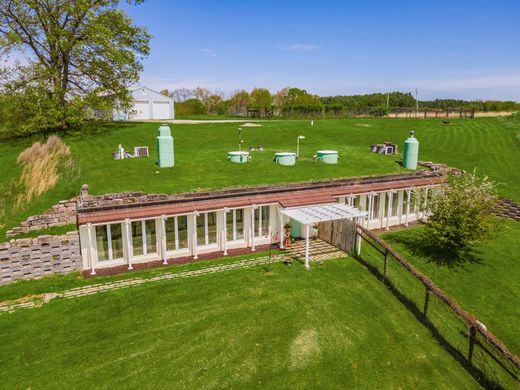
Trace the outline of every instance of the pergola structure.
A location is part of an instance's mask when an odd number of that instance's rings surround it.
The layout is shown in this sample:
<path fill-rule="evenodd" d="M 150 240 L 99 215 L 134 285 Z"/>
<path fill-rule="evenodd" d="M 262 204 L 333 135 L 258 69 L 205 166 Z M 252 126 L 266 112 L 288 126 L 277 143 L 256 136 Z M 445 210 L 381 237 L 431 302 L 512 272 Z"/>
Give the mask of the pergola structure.
<path fill-rule="evenodd" d="M 306 241 L 305 260 L 305 268 L 309 270 L 309 246 L 310 228 L 311 226 L 319 223 L 341 220 L 352 220 L 355 218 L 366 218 L 368 214 L 350 205 L 338 203 L 327 204 L 295 207 L 282 209 L 280 210 L 281 214 L 289 217 L 305 226 L 305 237 Z"/>

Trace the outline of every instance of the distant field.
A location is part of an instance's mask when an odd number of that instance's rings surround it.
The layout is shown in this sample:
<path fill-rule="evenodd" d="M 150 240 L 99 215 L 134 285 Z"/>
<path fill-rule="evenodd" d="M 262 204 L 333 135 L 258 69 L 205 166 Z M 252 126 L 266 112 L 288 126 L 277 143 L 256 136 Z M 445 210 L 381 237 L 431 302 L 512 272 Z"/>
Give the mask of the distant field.
<path fill-rule="evenodd" d="M 159 169 L 155 166 L 157 123 L 133 123 L 113 124 L 99 127 L 95 133 L 71 134 L 64 136 L 80 166 L 79 178 L 59 183 L 57 187 L 32 202 L 21 210 L 13 210 L 11 205 L 14 195 L 12 183 L 19 177 L 21 169 L 16 163 L 16 156 L 30 144 L 30 140 L 5 141 L 0 146 L 0 200 L 4 201 L 4 216 L 0 216 L 0 237 L 11 226 L 16 225 L 28 216 L 41 212 L 58 201 L 76 195 L 82 183 L 88 183 L 93 194 L 134 190 L 168 193 L 237 186 L 243 186 L 390 173 L 404 171 L 397 163 L 398 157 L 373 154 L 369 150 L 370 144 L 391 141 L 402 146 L 410 130 L 414 129 L 420 142 L 420 159 L 441 162 L 468 170 L 473 169 L 505 184 L 499 188 L 502 195 L 520 201 L 520 140 L 516 137 L 515 128 L 505 128 L 503 118 L 455 119 L 447 125 L 440 120 L 370 119 L 317 120 L 312 128 L 309 121 L 277 121 L 262 123 L 262 127 L 243 129 L 244 147 L 263 145 L 265 152 L 252 152 L 253 160 L 247 164 L 234 164 L 227 162 L 227 152 L 237 149 L 237 124 L 171 125 L 175 143 L 175 168 Z M 301 134 L 307 137 L 301 143 L 301 157 L 295 167 L 276 166 L 272 161 L 274 151 L 296 151 L 296 137 Z M 112 161 L 111 154 L 120 143 L 131 151 L 134 146 L 149 145 L 151 157 L 147 159 L 130 159 L 123 161 Z M 312 157 L 318 149 L 334 149 L 339 151 L 340 159 L 338 165 L 327 165 L 313 162 Z"/>
<path fill-rule="evenodd" d="M 272 265 L 270 274 L 260 267 L 163 282 L 71 300 L 57 299 L 41 308 L 0 315 L 0 382 L 4 388 L 258 388 L 404 388 L 475 389 L 479 385 L 393 295 L 357 261 L 347 258 L 313 265 L 308 273 L 299 262 L 290 267 L 280 264 Z"/>

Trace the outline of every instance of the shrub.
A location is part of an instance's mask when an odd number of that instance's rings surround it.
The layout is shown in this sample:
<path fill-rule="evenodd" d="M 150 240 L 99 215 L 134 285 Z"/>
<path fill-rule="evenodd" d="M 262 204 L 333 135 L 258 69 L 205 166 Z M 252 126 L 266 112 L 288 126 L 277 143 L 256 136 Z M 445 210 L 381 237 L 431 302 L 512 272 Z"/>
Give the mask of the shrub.
<path fill-rule="evenodd" d="M 60 178 L 60 172 L 66 172 L 70 174 L 75 172 L 75 166 L 70 147 L 63 142 L 58 136 L 53 135 L 48 138 L 46 143 L 37 142 L 20 153 L 17 159 L 17 163 L 23 166 L 22 172 L 20 177 L 19 184 L 22 190 L 16 199 L 15 207 L 19 207 L 52 188 L 57 184 Z"/>

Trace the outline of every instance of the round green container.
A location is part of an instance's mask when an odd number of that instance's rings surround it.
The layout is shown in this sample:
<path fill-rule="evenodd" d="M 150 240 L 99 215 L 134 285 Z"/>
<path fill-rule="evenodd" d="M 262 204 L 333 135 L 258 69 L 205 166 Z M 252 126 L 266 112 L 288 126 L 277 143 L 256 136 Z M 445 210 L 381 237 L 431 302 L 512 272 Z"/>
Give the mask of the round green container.
<path fill-rule="evenodd" d="M 414 136 L 414 131 L 410 131 L 410 136 L 405 142 L 404 146 L 403 165 L 406 169 L 415 170 L 417 169 L 418 157 L 419 144 L 418 140 Z"/>
<path fill-rule="evenodd" d="M 338 156 L 338 152 L 333 150 L 318 150 L 316 156 L 316 161 L 321 161 L 327 164 L 337 164 Z"/>
<path fill-rule="evenodd" d="M 231 151 L 233 152 L 228 152 L 228 161 L 230 161 L 234 163 L 247 163 L 250 159 L 249 153 L 248 152 L 240 151 Z"/>
<path fill-rule="evenodd" d="M 296 153 L 290 152 L 277 152 L 278 153 L 275 153 L 274 159 L 273 161 L 277 163 L 277 164 L 289 166 L 295 165 L 296 159 Z"/>

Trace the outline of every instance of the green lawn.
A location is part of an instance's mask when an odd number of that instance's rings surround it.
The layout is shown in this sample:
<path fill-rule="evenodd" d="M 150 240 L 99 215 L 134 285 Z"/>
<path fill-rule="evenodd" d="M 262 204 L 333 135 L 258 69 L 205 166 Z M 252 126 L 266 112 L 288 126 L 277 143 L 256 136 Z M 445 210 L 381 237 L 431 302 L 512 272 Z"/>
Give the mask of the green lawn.
<path fill-rule="evenodd" d="M 520 354 L 520 285 L 520 223 L 503 219 L 504 229 L 497 238 L 480 246 L 480 263 L 468 264 L 465 268 L 454 271 L 431 262 L 415 249 L 418 247 L 414 243 L 423 228 L 413 228 L 384 234 L 382 238 L 401 254 L 419 270 L 427 275 L 442 289 L 457 300 L 460 305 L 480 320 L 516 354 Z"/>
<path fill-rule="evenodd" d="M 396 162 L 397 157 L 372 154 L 369 150 L 370 144 L 393 140 L 402 147 L 410 129 L 415 129 L 420 143 L 420 159 L 446 163 L 467 170 L 477 168 L 478 172 L 503 183 L 500 189 L 501 195 L 520 200 L 520 145 L 514 125 L 507 127 L 504 118 L 454 119 L 448 126 L 440 120 L 370 119 L 317 120 L 312 128 L 309 121 L 278 121 L 264 122 L 260 128 L 243 128 L 244 147 L 262 145 L 266 151 L 252 153 L 253 160 L 247 164 L 234 164 L 227 162 L 227 152 L 237 149 L 237 124 L 171 125 L 175 143 L 175 168 L 160 169 L 155 166 L 157 123 L 126 123 L 101 126 L 94 132 L 71 134 L 64 136 L 80 166 L 79 178 L 63 182 L 19 211 L 12 209 L 11 203 L 14 196 L 12 182 L 19 177 L 20 169 L 16 162 L 17 156 L 32 140 L 2 141 L 0 148 L 0 200 L 5 201 L 3 218 L 0 205 L 0 237 L 10 227 L 15 226 L 28 216 L 43 211 L 60 200 L 72 197 L 78 193 L 81 184 L 88 183 L 92 193 L 120 192 L 130 190 L 170 193 L 195 190 L 301 181 L 399 172 L 403 170 Z M 296 138 L 300 133 L 307 137 L 301 144 L 301 157 L 295 167 L 276 166 L 272 161 L 274 151 L 295 150 Z M 113 161 L 110 156 L 120 142 L 131 151 L 134 146 L 149 145 L 151 157 L 147 159 L 130 159 L 123 161 Z M 316 164 L 311 158 L 318 149 L 337 149 L 340 154 L 339 164 L 335 165 Z"/>
<path fill-rule="evenodd" d="M 207 275 L 188 279 L 168 281 L 71 300 L 57 299 L 39 309 L 23 310 L 0 316 L 0 380 L 3 388 L 221 388 L 401 388 L 472 389 L 478 387 L 477 383 L 386 288 L 354 259 L 326 261 L 322 266 L 314 265 L 307 273 L 299 262 L 291 267 L 276 263 L 269 274 L 261 267 Z"/>

